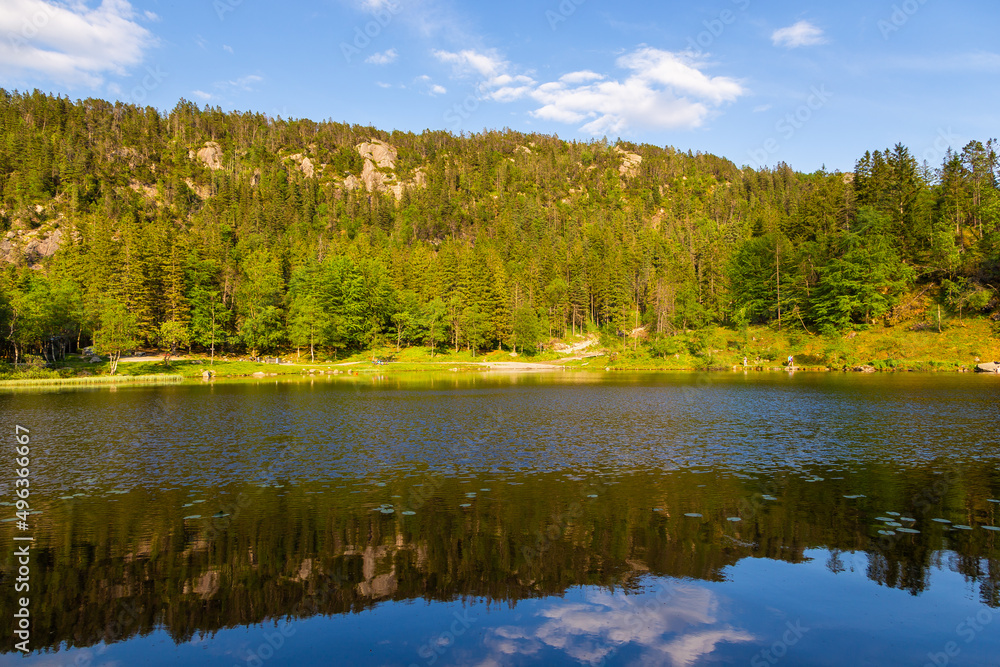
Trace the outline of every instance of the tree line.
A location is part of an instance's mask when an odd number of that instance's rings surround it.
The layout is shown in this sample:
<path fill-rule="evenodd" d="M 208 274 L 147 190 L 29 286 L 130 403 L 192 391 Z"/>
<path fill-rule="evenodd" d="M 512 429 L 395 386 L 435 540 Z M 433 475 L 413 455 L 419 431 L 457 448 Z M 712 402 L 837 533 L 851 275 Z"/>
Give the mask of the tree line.
<path fill-rule="evenodd" d="M 473 134 L 386 132 L 372 127 L 229 112 L 181 100 L 170 113 L 120 103 L 0 90 L 0 224 L 10 242 L 22 234 L 62 230 L 61 249 L 39 262 L 14 253 L 0 272 L 0 321 L 3 355 L 15 361 L 30 353 L 53 361 L 88 343 L 117 351 L 141 345 L 259 354 L 295 347 L 317 356 L 390 345 L 535 351 L 548 338 L 597 329 L 613 336 L 643 325 L 652 347 L 678 332 L 713 325 L 767 324 L 830 333 L 912 317 L 907 308 L 913 294 L 927 294 L 952 314 L 987 314 L 996 310 L 1000 251 L 997 143 L 974 141 L 947 154 L 940 165 L 919 164 L 904 145 L 864 153 L 853 172 L 798 173 L 785 163 L 756 170 L 713 155 L 604 139 L 585 143 L 506 129 Z M 387 142 L 398 152 L 390 179 L 414 183 L 399 192 L 347 188 L 345 178 L 361 176 L 365 163 L 355 146 L 372 139 Z M 218 143 L 220 159 L 215 169 L 195 155 L 208 142 Z M 299 165 L 303 155 L 318 167 L 311 177 Z"/>

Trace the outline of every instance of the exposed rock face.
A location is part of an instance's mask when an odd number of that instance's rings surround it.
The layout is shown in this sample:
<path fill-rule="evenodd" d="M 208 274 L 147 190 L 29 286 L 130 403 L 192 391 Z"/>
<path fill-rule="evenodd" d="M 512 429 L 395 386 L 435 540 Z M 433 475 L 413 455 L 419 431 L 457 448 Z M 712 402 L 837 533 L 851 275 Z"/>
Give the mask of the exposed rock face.
<path fill-rule="evenodd" d="M 303 156 L 300 152 L 292 155 L 288 158 L 295 162 L 300 170 L 306 177 L 311 178 L 315 177 L 315 166 L 312 162 L 309 157 Z"/>
<path fill-rule="evenodd" d="M 635 177 L 638 173 L 639 166 L 643 160 L 640 155 L 626 152 L 619 147 L 615 147 L 615 150 L 622 155 L 622 163 L 619 168 L 619 172 L 621 176 Z"/>
<path fill-rule="evenodd" d="M 416 169 L 412 180 L 399 182 L 394 173 L 386 173 L 382 170 L 391 170 L 395 168 L 395 162 L 398 156 L 397 150 L 390 145 L 379 140 L 374 139 L 369 142 L 364 142 L 356 146 L 356 150 L 365 161 L 360 178 L 351 175 L 344 180 L 344 187 L 349 190 L 359 189 L 363 185 L 368 192 L 391 192 L 398 201 L 402 199 L 403 194 L 407 188 L 426 187 L 427 180 L 426 175 L 421 168 Z"/>
<path fill-rule="evenodd" d="M 9 263 L 16 263 L 23 258 L 29 266 L 34 266 L 43 259 L 54 255 L 62 245 L 65 238 L 62 230 L 58 228 L 45 230 L 35 230 L 27 232 L 20 230 L 10 230 L 0 242 L 0 260 Z"/>
<path fill-rule="evenodd" d="M 370 142 L 365 142 L 358 145 L 357 149 L 362 158 L 373 161 L 380 168 L 392 170 L 395 166 L 395 162 L 398 154 L 396 149 L 390 145 L 378 140 L 374 139 Z"/>
<path fill-rule="evenodd" d="M 210 169 L 214 171 L 219 170 L 223 168 L 222 161 L 223 153 L 219 144 L 215 142 L 206 142 L 205 147 L 197 151 L 196 156 Z"/>
<path fill-rule="evenodd" d="M 977 365 L 975 369 L 977 373 L 1000 373 L 1000 362 L 989 362 L 987 363 L 982 363 Z"/>

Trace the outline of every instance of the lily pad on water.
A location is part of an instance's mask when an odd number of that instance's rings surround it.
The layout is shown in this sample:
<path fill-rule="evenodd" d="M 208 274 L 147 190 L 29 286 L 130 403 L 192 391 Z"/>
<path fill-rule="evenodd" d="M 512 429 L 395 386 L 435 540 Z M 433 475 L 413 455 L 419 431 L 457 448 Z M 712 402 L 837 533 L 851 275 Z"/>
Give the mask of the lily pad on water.
<path fill-rule="evenodd" d="M 932 521 L 943 524 L 950 524 L 953 523 L 949 520 L 941 518 L 933 518 Z"/>
<path fill-rule="evenodd" d="M 481 488 L 480 491 L 484 492 L 488 492 L 491 491 L 491 488 Z"/>
<path fill-rule="evenodd" d="M 59 497 L 59 499 L 64 500 L 71 500 L 75 497 L 71 495 L 69 496 L 63 496 Z M 5 505 L 9 503 L 1 503 Z"/>
<path fill-rule="evenodd" d="M 685 516 L 691 518 L 702 518 L 703 516 L 702 514 L 698 513 L 685 513 L 684 517 Z"/>
<path fill-rule="evenodd" d="M 459 506 L 463 508 L 467 508 L 472 506 L 471 503 L 463 503 L 459 505 Z"/>
<path fill-rule="evenodd" d="M 183 520 L 191 520 L 198 519 L 202 518 L 202 515 L 196 515 L 198 514 L 194 515 L 185 516 Z"/>
<path fill-rule="evenodd" d="M 980 526 L 985 530 L 996 532 L 1000 532 L 1000 527 L 992 526 L 987 526 L 983 525 L 985 526 Z"/>
<path fill-rule="evenodd" d="M 477 493 L 475 492 L 469 492 L 464 495 L 468 498 L 475 498 L 477 495 Z"/>
<path fill-rule="evenodd" d="M 884 513 L 888 515 L 888 516 L 899 517 L 900 515 L 900 513 L 896 512 L 888 511 Z"/>
<path fill-rule="evenodd" d="M 596 498 L 599 496 L 596 494 L 590 494 L 586 497 L 591 498 Z"/>
<path fill-rule="evenodd" d="M 728 516 L 727 521 L 732 522 L 740 522 L 743 520 L 739 517 L 729 517 Z"/>
<path fill-rule="evenodd" d="M 900 517 L 900 521 L 915 523 L 916 519 L 908 517 Z"/>
<path fill-rule="evenodd" d="M 402 511 L 401 514 L 405 516 L 412 516 L 416 514 L 416 512 L 415 511 L 405 510 L 407 511 Z"/>
<path fill-rule="evenodd" d="M 879 529 L 878 534 L 885 536 L 893 536 L 896 534 L 894 531 L 888 530 L 880 530 Z"/>
<path fill-rule="evenodd" d="M 376 481 L 375 486 L 381 487 L 385 487 L 387 483 L 383 482 L 377 482 Z"/>
<path fill-rule="evenodd" d="M 898 528 L 902 526 L 900 523 L 892 521 L 888 521 L 884 523 L 886 524 L 884 525 L 895 528 Z"/>
<path fill-rule="evenodd" d="M 973 527 L 966 525 L 954 525 L 953 528 L 959 530 L 967 530 L 971 531 Z"/>
<path fill-rule="evenodd" d="M 901 528 L 896 528 L 897 532 L 903 533 L 914 534 L 919 534 L 920 532 L 919 530 L 911 528 L 900 527 Z"/>
<path fill-rule="evenodd" d="M 777 498 L 773 496 L 769 495 L 762 495 L 763 500 L 773 501 L 777 501 Z"/>
<path fill-rule="evenodd" d="M 865 498 L 866 496 L 862 494 L 859 494 L 855 495 L 845 495 L 844 498 L 847 499 L 852 499 L 850 500 L 856 499 Z"/>
<path fill-rule="evenodd" d="M 890 522 L 894 520 L 893 519 L 888 517 L 880 516 L 881 517 L 876 517 L 876 521 L 886 522 Z"/>
<path fill-rule="evenodd" d="M 392 508 L 380 508 L 380 512 L 384 514 L 393 514 L 395 510 Z"/>
<path fill-rule="evenodd" d="M 229 514 L 221 511 L 220 511 L 213 515 L 212 514 L 212 518 L 223 518 L 229 516 Z"/>

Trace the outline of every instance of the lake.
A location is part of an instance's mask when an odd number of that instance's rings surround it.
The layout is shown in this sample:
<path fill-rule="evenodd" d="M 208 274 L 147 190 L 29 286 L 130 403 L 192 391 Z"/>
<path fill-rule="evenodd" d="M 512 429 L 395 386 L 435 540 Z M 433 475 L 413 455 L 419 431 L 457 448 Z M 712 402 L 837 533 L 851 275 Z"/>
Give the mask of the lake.
<path fill-rule="evenodd" d="M 30 535 L 30 650 L 22 657 L 10 631 L 0 638 L 0 665 L 484 665 L 1000 665 L 1000 378 L 968 375 L 718 374 L 565 374 L 472 374 L 371 376 L 0 393 L 5 443 L 0 530 L 0 608 L 7 628 L 17 607 L 15 537 Z M 14 517 L 14 434 L 17 423 L 31 431 L 29 530 L 19 532 Z"/>

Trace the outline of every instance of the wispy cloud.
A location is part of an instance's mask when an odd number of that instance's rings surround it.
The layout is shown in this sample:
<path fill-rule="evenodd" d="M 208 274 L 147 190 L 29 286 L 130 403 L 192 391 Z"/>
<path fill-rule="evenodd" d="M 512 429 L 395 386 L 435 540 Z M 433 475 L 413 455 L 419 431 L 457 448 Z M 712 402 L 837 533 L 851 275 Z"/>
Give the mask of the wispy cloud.
<path fill-rule="evenodd" d="M 227 88 L 231 90 L 246 92 L 254 92 L 254 85 L 263 81 L 263 76 L 255 75 L 248 75 L 232 80 L 217 83 L 216 86 L 220 88 Z"/>
<path fill-rule="evenodd" d="M 771 38 L 774 45 L 787 48 L 797 48 L 822 44 L 827 42 L 823 30 L 806 20 L 802 20 L 790 26 L 775 30 L 772 34 Z"/>
<path fill-rule="evenodd" d="M 378 65 L 387 65 L 396 61 L 398 57 L 398 53 L 393 47 L 383 52 L 377 52 L 365 59 L 366 63 Z"/>
<path fill-rule="evenodd" d="M 456 76 L 461 77 L 474 77 L 480 80 L 478 86 L 480 93 L 485 97 L 496 101 L 507 102 L 519 99 L 529 94 L 536 83 L 533 78 L 523 73 L 513 73 L 512 65 L 492 50 L 483 52 L 469 49 L 457 52 L 450 52 L 438 50 L 431 52 L 439 61 L 452 65 Z"/>
<path fill-rule="evenodd" d="M 629 129 L 670 129 L 698 127 L 719 107 L 740 97 L 746 92 L 740 83 L 728 77 L 712 77 L 702 71 L 705 64 L 690 53 L 675 53 L 644 46 L 618 58 L 615 65 L 629 73 L 623 79 L 614 79 L 590 70 L 570 72 L 553 81 L 540 83 L 527 73 L 521 72 L 494 51 L 463 50 L 458 52 L 434 51 L 433 55 L 440 61 L 452 65 L 456 78 L 479 77 L 478 91 L 483 98 L 501 102 L 530 99 L 542 105 L 529 113 L 536 118 L 567 124 L 582 124 L 580 130 L 595 135 L 624 132 Z"/>
<path fill-rule="evenodd" d="M 919 55 L 895 57 L 880 60 L 877 64 L 893 69 L 903 69 L 934 73 L 949 72 L 1000 72 L 1000 54 L 982 51 L 971 53 L 934 56 L 928 55 Z"/>
<path fill-rule="evenodd" d="M 0 71 L 15 76 L 22 72 L 34 72 L 71 86 L 81 84 L 95 88 L 101 84 L 106 73 L 125 74 L 127 69 L 142 62 L 145 51 L 156 42 L 153 35 L 137 22 L 138 17 L 127 0 L 104 0 L 97 8 L 91 9 L 81 2 L 64 3 L 47 0 L 4 0 L 0 18 L 0 33 L 7 36 L 0 41 Z M 0 73 L 0 80 L 7 77 Z M 147 15 L 146 20 L 155 20 Z"/>
<path fill-rule="evenodd" d="M 428 94 L 432 96 L 442 95 L 447 93 L 447 89 L 439 84 L 434 83 L 431 77 L 427 74 L 416 77 L 415 81 L 418 85 L 417 87 L 423 89 Z"/>
<path fill-rule="evenodd" d="M 194 90 L 191 94 L 201 100 L 206 101 L 213 99 L 213 95 L 204 91 L 200 90 Z"/>
<path fill-rule="evenodd" d="M 609 79 L 592 72 L 578 72 L 565 75 L 557 81 L 541 84 L 531 92 L 531 97 L 543 105 L 531 113 L 538 118 L 565 123 L 584 123 L 580 130 L 595 135 L 623 132 L 630 129 L 688 129 L 700 126 L 721 105 L 733 101 L 746 92 L 741 84 L 732 78 L 706 75 L 700 68 L 705 65 L 689 54 L 668 52 L 649 47 L 644 47 L 618 58 L 616 65 L 630 73 L 622 79 Z"/>

